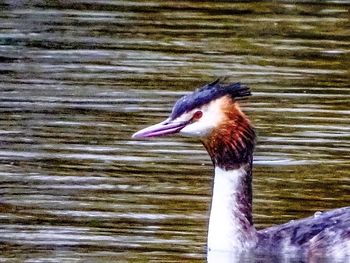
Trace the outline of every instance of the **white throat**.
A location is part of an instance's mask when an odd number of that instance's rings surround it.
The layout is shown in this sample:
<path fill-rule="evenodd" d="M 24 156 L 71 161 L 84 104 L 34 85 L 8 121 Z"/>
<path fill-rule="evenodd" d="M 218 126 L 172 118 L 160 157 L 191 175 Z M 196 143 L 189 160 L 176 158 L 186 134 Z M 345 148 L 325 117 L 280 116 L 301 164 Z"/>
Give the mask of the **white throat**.
<path fill-rule="evenodd" d="M 208 237 L 208 252 L 213 251 L 244 251 L 248 250 L 254 246 L 257 240 L 255 227 L 250 224 L 245 216 L 239 209 L 241 204 L 239 199 L 242 189 L 243 178 L 246 176 L 246 170 L 244 165 L 241 168 L 233 170 L 226 171 L 218 167 L 215 168 L 215 172 L 212 204 L 210 214 Z"/>

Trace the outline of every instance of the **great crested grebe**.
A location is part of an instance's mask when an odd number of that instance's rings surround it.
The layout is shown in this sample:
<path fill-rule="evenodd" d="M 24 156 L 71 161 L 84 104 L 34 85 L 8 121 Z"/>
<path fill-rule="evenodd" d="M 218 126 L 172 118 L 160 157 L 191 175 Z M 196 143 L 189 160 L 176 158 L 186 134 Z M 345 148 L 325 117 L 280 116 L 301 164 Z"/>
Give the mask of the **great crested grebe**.
<path fill-rule="evenodd" d="M 287 254 L 309 260 L 316 257 L 332 257 L 345 262 L 350 262 L 350 206 L 316 214 L 307 218 L 293 221 L 280 225 L 261 230 L 256 230 L 253 224 L 252 211 L 252 172 L 253 152 L 255 141 L 254 127 L 240 108 L 236 100 L 249 96 L 250 92 L 249 88 L 239 83 L 229 84 L 223 84 L 217 80 L 193 92 L 180 98 L 174 106 L 169 118 L 162 122 L 136 132 L 132 137 L 139 138 L 155 137 L 178 133 L 200 139 L 210 156 L 215 168 L 212 203 L 210 212 L 207 249 L 209 254 L 215 252 L 267 254 L 283 255 Z"/>

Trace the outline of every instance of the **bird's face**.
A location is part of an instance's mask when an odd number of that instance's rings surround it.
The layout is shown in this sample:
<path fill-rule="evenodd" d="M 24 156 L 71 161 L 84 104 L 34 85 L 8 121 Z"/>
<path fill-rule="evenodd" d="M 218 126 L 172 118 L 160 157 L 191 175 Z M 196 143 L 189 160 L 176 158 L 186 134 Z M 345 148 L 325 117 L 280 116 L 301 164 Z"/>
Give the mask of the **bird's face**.
<path fill-rule="evenodd" d="M 225 97 L 221 97 L 208 103 L 195 108 L 184 112 L 178 116 L 173 114 L 163 122 L 150 126 L 137 132 L 132 136 L 135 138 L 139 138 L 156 137 L 168 135 L 177 133 L 181 134 L 185 136 L 203 138 L 210 134 L 216 127 L 218 127 L 225 117 L 223 109 L 230 99 L 231 98 Z M 173 113 L 177 110 L 175 107 L 179 107 L 179 104 L 175 104 L 173 111 Z"/>
<path fill-rule="evenodd" d="M 238 106 L 234 99 L 249 96 L 250 92 L 249 88 L 239 83 L 224 85 L 217 80 L 206 85 L 192 93 L 184 96 L 176 102 L 170 115 L 165 121 L 151 126 L 137 132 L 132 136 L 135 138 L 139 138 L 156 137 L 179 133 L 186 136 L 197 137 L 204 139 L 209 135 L 222 124 L 233 118 L 235 114 L 241 114 Z"/>

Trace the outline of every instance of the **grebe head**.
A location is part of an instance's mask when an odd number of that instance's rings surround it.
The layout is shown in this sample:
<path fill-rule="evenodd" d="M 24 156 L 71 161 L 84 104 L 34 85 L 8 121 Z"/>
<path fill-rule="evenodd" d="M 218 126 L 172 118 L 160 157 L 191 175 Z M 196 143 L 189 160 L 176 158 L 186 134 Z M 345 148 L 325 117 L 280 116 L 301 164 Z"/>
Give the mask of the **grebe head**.
<path fill-rule="evenodd" d="M 194 137 L 198 137 L 204 140 L 220 128 L 224 128 L 228 123 L 230 127 L 238 126 L 237 122 L 246 120 L 245 116 L 240 110 L 236 100 L 250 95 L 250 91 L 248 87 L 244 86 L 239 83 L 224 85 L 217 80 L 208 84 L 192 93 L 184 96 L 176 102 L 169 117 L 164 121 L 158 124 L 148 127 L 137 132 L 132 136 L 135 138 L 140 138 L 164 136 L 170 134 L 179 133 L 186 136 Z"/>

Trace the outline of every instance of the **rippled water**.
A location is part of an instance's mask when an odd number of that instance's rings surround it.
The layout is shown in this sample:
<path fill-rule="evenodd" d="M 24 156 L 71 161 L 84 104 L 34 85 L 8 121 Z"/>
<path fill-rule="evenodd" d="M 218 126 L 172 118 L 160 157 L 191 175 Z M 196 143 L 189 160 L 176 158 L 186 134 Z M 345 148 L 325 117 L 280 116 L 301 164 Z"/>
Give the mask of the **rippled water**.
<path fill-rule="evenodd" d="M 171 137 L 145 141 L 134 141 L 130 137 L 136 130 L 165 118 L 178 97 L 219 76 L 227 76 L 233 81 L 240 81 L 251 86 L 254 95 L 242 105 L 257 128 L 259 137 L 255 155 L 254 186 L 254 220 L 259 228 L 310 215 L 317 211 L 349 205 L 350 195 L 350 111 L 349 58 L 350 50 L 349 3 L 345 1 L 292 1 L 248 3 L 183 1 L 44 1 L 7 1 L 0 4 L 0 217 L 0 261 L 13 260 L 31 262 L 108 262 L 115 261 L 192 262 L 204 260 L 208 214 L 211 193 L 212 169 L 210 160 L 202 146 L 194 139 Z"/>

